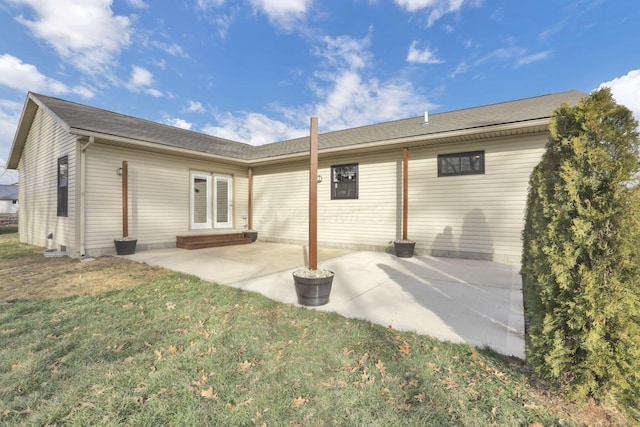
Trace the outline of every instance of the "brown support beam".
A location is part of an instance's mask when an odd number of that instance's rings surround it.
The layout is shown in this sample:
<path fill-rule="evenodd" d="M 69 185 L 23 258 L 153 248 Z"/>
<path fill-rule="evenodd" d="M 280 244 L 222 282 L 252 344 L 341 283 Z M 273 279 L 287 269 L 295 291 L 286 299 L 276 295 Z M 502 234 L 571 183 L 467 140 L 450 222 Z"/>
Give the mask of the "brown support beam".
<path fill-rule="evenodd" d="M 123 237 L 128 237 L 128 161 L 122 161 L 122 217 Z"/>
<path fill-rule="evenodd" d="M 310 127 L 310 159 L 309 182 L 309 270 L 317 270 L 317 192 L 318 148 L 318 117 L 312 117 Z"/>
<path fill-rule="evenodd" d="M 403 150 L 403 209 L 402 232 L 402 240 L 408 240 L 408 148 L 404 147 Z"/>
<path fill-rule="evenodd" d="M 248 207 L 247 222 L 247 226 L 248 230 L 252 230 L 253 229 L 252 224 L 252 201 L 253 181 L 253 177 L 252 168 L 248 168 Z"/>

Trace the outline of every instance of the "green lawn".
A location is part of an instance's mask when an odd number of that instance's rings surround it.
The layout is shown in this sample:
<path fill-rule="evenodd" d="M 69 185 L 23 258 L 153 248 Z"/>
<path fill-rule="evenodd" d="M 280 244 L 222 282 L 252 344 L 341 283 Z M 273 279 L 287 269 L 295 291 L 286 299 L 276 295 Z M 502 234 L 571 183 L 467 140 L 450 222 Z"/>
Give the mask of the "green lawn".
<path fill-rule="evenodd" d="M 577 409 L 539 383 L 530 386 L 527 367 L 520 361 L 464 345 L 443 342 L 424 336 L 399 332 L 365 322 L 275 302 L 261 296 L 167 271 L 154 277 L 151 283 L 140 280 L 136 287 L 83 296 L 0 301 L 0 424 L 9 425 L 253 426 L 320 425 L 406 426 L 575 425 L 605 421 L 622 423 L 619 414 L 611 412 L 594 419 L 589 416 L 604 409 Z M 12 254 L 19 254 L 24 263 L 37 262 L 40 269 L 56 274 L 56 269 L 79 261 L 44 259 L 41 250 L 18 244 L 14 234 L 0 234 L 0 277 L 5 281 L 14 267 L 7 267 Z M 124 266 L 132 271 L 144 266 L 122 260 Z M 19 288 L 20 277 L 12 277 L 14 285 Z"/>

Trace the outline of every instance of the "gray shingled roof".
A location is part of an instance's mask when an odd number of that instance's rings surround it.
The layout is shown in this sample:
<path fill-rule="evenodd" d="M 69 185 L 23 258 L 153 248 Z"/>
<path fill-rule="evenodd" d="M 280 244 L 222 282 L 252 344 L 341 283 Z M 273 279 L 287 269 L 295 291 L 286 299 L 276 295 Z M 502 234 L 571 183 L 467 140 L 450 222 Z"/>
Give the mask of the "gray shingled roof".
<path fill-rule="evenodd" d="M 260 146 L 256 146 L 185 130 L 162 124 L 38 94 L 31 94 L 73 129 L 138 140 L 209 154 L 224 156 L 249 161 L 308 151 L 308 137 L 304 137 Z M 429 115 L 429 123 L 425 125 L 423 116 L 319 134 L 319 150 L 346 147 L 375 142 L 423 135 L 428 136 L 470 129 L 479 129 L 494 126 L 549 118 L 553 110 L 560 106 L 562 102 L 576 103 L 586 94 L 573 90 L 559 93 Z"/>
<path fill-rule="evenodd" d="M 32 94 L 70 127 L 74 129 L 81 130 L 119 137 L 127 138 L 195 151 L 210 154 L 216 154 L 233 158 L 246 159 L 251 151 L 251 145 L 190 131 L 159 123 L 129 116 L 56 98 L 37 94 Z"/>
<path fill-rule="evenodd" d="M 18 186 L 16 185 L 0 185 L 0 200 L 17 200 L 18 198 Z"/>

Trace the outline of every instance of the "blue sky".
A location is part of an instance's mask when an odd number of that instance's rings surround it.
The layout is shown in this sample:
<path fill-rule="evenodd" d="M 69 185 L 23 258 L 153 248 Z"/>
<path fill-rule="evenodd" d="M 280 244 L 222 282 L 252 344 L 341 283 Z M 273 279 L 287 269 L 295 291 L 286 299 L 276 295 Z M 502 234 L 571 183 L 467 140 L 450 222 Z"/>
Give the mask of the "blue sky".
<path fill-rule="evenodd" d="M 0 154 L 0 162 L 7 159 L 28 90 L 172 125 L 254 144 L 278 141 L 308 134 L 310 116 L 319 116 L 320 132 L 415 116 L 523 98 L 572 89 L 589 92 L 604 84 L 611 87 L 618 102 L 629 106 L 640 119 L 640 3 L 636 0 L 181 0 L 165 1 L 135 0 L 0 0 Z"/>

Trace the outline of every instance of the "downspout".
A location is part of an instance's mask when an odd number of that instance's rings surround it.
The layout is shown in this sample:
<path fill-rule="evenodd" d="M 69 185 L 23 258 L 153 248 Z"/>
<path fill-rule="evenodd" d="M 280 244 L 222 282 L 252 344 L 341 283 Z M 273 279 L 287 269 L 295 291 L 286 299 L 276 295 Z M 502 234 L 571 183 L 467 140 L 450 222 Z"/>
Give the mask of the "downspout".
<path fill-rule="evenodd" d="M 86 151 L 89 146 L 93 144 L 95 139 L 92 135 L 87 142 L 81 145 L 80 154 L 80 186 L 79 209 L 78 217 L 80 240 L 80 256 L 81 258 L 85 256 L 85 246 L 86 242 L 85 235 L 86 201 L 85 199 L 86 183 Z"/>
<path fill-rule="evenodd" d="M 253 209 L 253 200 L 252 202 L 253 194 L 253 173 L 252 168 L 248 168 L 248 202 L 247 225 L 247 230 L 253 230 L 253 217 L 252 213 Z"/>

